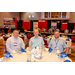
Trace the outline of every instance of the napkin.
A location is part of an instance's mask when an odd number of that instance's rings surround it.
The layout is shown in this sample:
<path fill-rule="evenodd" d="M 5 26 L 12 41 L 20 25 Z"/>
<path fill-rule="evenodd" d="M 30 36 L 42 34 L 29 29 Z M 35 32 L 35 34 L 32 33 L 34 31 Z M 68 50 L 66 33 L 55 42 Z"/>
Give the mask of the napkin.
<path fill-rule="evenodd" d="M 4 57 L 9 58 L 11 57 L 12 58 L 14 57 L 8 52 L 4 54 Z"/>
<path fill-rule="evenodd" d="M 67 59 L 68 60 L 63 61 L 66 62 L 71 62 L 71 61 Z"/>
<path fill-rule="evenodd" d="M 3 35 L 6 36 L 6 34 Z"/>
<path fill-rule="evenodd" d="M 70 37 L 67 39 L 72 39 Z"/>
<path fill-rule="evenodd" d="M 10 55 L 10 53 L 8 52 L 4 54 Z"/>
<path fill-rule="evenodd" d="M 11 38 L 11 35 L 10 36 Z"/>
<path fill-rule="evenodd" d="M 53 49 L 50 47 L 48 51 L 50 52 L 48 53 L 51 53 Z"/>
<path fill-rule="evenodd" d="M 60 55 L 61 58 L 66 57 L 67 57 L 67 54 L 63 52 L 61 52 Z M 63 57 L 63 55 L 64 55 L 64 56 Z"/>
<path fill-rule="evenodd" d="M 21 36 L 23 36 L 22 34 Z"/>
<path fill-rule="evenodd" d="M 71 41 L 68 39 L 70 38 L 66 39 L 66 41 Z"/>
<path fill-rule="evenodd" d="M 27 35 L 25 34 L 24 34 L 25 36 Z"/>
<path fill-rule="evenodd" d="M 45 39 L 49 38 L 50 37 L 46 37 Z"/>
<path fill-rule="evenodd" d="M 52 39 L 51 37 L 50 40 Z"/>
<path fill-rule="evenodd" d="M 21 52 L 27 52 L 22 48 L 21 48 Z"/>

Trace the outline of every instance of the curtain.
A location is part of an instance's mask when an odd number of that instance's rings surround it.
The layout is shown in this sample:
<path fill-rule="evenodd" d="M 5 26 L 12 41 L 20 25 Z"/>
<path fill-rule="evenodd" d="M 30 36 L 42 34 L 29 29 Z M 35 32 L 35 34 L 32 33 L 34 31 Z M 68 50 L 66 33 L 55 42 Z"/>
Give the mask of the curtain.
<path fill-rule="evenodd" d="M 68 23 L 61 23 L 61 30 L 63 30 L 67 29 L 68 25 Z"/>
<path fill-rule="evenodd" d="M 26 29 L 30 29 L 30 20 L 28 21 L 24 21 L 23 19 L 23 23 L 24 29 L 28 30 Z"/>
<path fill-rule="evenodd" d="M 17 18 L 15 18 L 15 29 L 17 29 Z"/>
<path fill-rule="evenodd" d="M 47 20 L 38 20 L 38 28 L 43 29 L 44 27 L 47 31 Z"/>
<path fill-rule="evenodd" d="M 74 24 L 74 30 L 75 28 L 75 22 Z"/>

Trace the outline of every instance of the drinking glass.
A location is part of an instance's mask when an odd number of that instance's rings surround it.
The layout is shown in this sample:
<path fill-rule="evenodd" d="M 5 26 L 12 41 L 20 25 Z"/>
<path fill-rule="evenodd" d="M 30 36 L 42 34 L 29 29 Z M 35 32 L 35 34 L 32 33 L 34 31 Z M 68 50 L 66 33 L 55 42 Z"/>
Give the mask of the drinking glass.
<path fill-rule="evenodd" d="M 32 48 L 30 46 L 27 51 L 27 62 L 31 62 L 31 52 Z"/>

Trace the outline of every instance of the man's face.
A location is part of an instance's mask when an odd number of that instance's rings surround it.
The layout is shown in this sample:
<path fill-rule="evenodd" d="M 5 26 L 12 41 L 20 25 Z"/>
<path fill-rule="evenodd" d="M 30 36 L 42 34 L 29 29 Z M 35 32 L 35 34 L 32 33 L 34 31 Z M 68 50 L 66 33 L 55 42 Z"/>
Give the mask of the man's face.
<path fill-rule="evenodd" d="M 16 39 L 19 35 L 19 32 L 18 31 L 14 31 L 13 34 L 13 35 Z"/>
<path fill-rule="evenodd" d="M 55 32 L 54 34 L 55 38 L 59 38 L 60 35 L 59 32 Z"/>
<path fill-rule="evenodd" d="M 38 30 L 34 30 L 34 35 L 37 39 L 39 33 Z"/>

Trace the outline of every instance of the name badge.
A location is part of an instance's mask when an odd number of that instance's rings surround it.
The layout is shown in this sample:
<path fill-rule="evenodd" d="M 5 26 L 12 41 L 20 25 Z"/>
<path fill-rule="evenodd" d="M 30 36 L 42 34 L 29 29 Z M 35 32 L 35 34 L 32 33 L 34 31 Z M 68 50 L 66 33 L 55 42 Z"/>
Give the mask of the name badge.
<path fill-rule="evenodd" d="M 58 46 L 56 46 L 55 49 L 58 50 Z"/>
<path fill-rule="evenodd" d="M 14 46 L 17 46 L 17 42 L 14 42 Z"/>

